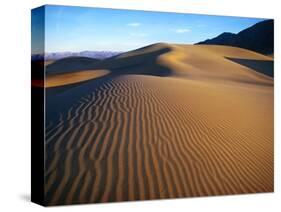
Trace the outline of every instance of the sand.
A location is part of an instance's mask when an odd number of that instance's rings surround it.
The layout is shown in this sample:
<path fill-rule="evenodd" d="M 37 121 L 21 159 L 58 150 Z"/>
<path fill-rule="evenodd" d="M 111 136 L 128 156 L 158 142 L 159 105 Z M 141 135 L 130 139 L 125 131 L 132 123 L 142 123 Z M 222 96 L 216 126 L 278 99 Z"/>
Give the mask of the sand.
<path fill-rule="evenodd" d="M 111 73 L 99 78 L 79 83 L 47 89 L 46 140 L 46 173 L 45 178 L 46 204 L 50 205 L 98 202 L 155 199 L 265 192 L 273 192 L 273 78 L 227 59 L 234 58 L 251 60 L 272 61 L 272 58 L 243 49 L 223 46 L 181 45 L 157 44 L 126 53 L 105 61 L 99 69 L 107 69 Z"/>
<path fill-rule="evenodd" d="M 47 88 L 56 87 L 78 83 L 80 83 L 89 80 L 96 79 L 100 77 L 104 76 L 110 73 L 110 71 L 106 70 L 85 70 L 81 71 L 72 73 L 66 73 L 51 75 L 47 75 L 44 84 L 44 80 L 40 80 L 36 79 L 32 80 L 32 86 L 37 87 L 43 87 Z"/>
<path fill-rule="evenodd" d="M 54 75 L 48 76 L 47 77 L 45 81 L 46 85 L 44 86 L 48 88 L 50 87 L 54 87 L 72 84 L 79 82 L 88 81 L 86 80 L 95 79 L 101 77 L 110 73 L 109 72 L 108 70 L 84 70 L 82 71 L 71 73 L 67 73 Z"/>

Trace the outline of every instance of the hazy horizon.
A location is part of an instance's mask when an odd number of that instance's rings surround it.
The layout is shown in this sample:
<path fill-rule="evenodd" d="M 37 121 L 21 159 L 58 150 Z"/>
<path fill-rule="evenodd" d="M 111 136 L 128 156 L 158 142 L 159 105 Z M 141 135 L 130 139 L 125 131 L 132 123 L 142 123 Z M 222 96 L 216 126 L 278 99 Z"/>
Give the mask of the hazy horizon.
<path fill-rule="evenodd" d="M 97 8 L 66 6 L 47 5 L 45 8 L 45 53 L 64 52 L 99 51 L 123 52 L 139 48 L 148 45 L 161 42 L 170 43 L 193 44 L 211 38 L 215 37 L 224 32 L 229 32 L 236 33 L 261 21 L 266 20 L 262 18 L 233 17 L 227 16 L 201 15 L 180 13 L 160 12 Z M 32 54 L 43 53 L 36 51 L 35 47 Z M 32 35 L 35 37 L 37 32 L 32 31 Z M 32 23 L 33 26 L 42 23 Z M 35 38 L 34 47 L 37 45 Z"/>

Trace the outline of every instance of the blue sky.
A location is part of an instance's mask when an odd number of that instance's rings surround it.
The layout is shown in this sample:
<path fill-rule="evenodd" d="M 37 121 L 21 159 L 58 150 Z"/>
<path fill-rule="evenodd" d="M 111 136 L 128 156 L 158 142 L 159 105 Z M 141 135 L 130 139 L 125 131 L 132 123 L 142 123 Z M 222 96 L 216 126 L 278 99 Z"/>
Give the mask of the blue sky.
<path fill-rule="evenodd" d="M 134 49 L 157 42 L 178 43 L 192 44 L 209 38 L 213 38 L 223 32 L 231 32 L 236 33 L 264 19 L 234 17 L 201 15 L 176 13 L 154 12 L 130 10 L 107 9 L 82 7 L 60 6 L 54 6 L 50 5 L 45 7 L 45 52 L 80 51 L 88 50 L 97 51 L 126 51 Z"/>

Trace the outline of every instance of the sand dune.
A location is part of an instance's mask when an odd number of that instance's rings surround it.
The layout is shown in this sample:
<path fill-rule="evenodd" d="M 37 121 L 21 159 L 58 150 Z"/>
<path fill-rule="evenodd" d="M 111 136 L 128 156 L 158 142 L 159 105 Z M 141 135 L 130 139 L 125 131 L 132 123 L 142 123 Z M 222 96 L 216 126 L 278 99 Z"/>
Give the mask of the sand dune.
<path fill-rule="evenodd" d="M 141 74 L 159 76 L 179 77 L 182 78 L 195 79 L 239 81 L 243 82 L 256 83 L 272 84 L 272 74 L 268 78 L 264 75 L 271 70 L 253 69 L 235 62 L 230 59 L 241 60 L 246 60 L 250 64 L 256 61 L 273 62 L 273 58 L 247 50 L 235 47 L 231 47 L 210 45 L 172 45 L 159 43 L 119 55 L 103 61 L 98 61 L 94 59 L 80 57 L 66 58 L 48 65 L 46 69 L 47 75 L 53 77 L 60 74 L 80 72 L 87 70 L 110 70 L 112 75 L 129 74 Z M 80 82 L 79 78 L 74 81 Z"/>
<path fill-rule="evenodd" d="M 98 69 L 96 70 L 88 70 L 78 71 L 71 73 L 64 73 L 60 74 L 48 75 L 46 76 L 45 80 L 32 80 L 32 86 L 37 87 L 43 87 L 47 88 L 56 87 L 78 83 L 84 82 L 90 80 L 96 79 L 100 77 L 104 76 L 110 73 L 110 71 L 108 70 L 102 70 Z"/>
<path fill-rule="evenodd" d="M 85 70 L 81 71 L 72 73 L 59 74 L 47 77 L 45 83 L 46 83 L 45 87 L 53 87 L 71 84 L 80 82 L 92 79 L 95 79 L 103 76 L 109 74 L 109 71 L 107 70 Z"/>
<path fill-rule="evenodd" d="M 96 202 L 101 202 L 201 196 L 264 192 L 273 192 L 273 79 L 254 70 L 232 61 L 225 57 L 234 58 L 273 61 L 271 58 L 243 49 L 221 46 L 197 46 L 157 44 L 108 59 L 97 67 L 111 72 L 100 78 L 71 86 L 66 89 L 54 88 L 47 89 L 46 140 L 46 174 L 45 179 L 46 203 L 51 205 Z"/>

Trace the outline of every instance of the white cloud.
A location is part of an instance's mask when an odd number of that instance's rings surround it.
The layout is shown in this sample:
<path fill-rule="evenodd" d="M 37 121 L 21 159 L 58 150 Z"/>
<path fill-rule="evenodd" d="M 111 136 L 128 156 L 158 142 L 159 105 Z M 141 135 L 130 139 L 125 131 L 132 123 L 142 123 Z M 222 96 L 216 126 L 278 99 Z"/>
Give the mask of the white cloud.
<path fill-rule="evenodd" d="M 127 26 L 136 27 L 140 26 L 141 25 L 143 24 L 136 22 L 131 22 L 133 23 L 128 23 Z"/>
<path fill-rule="evenodd" d="M 175 29 L 175 32 L 178 33 L 187 33 L 191 31 L 190 29 L 184 28 L 178 28 L 180 29 Z"/>

